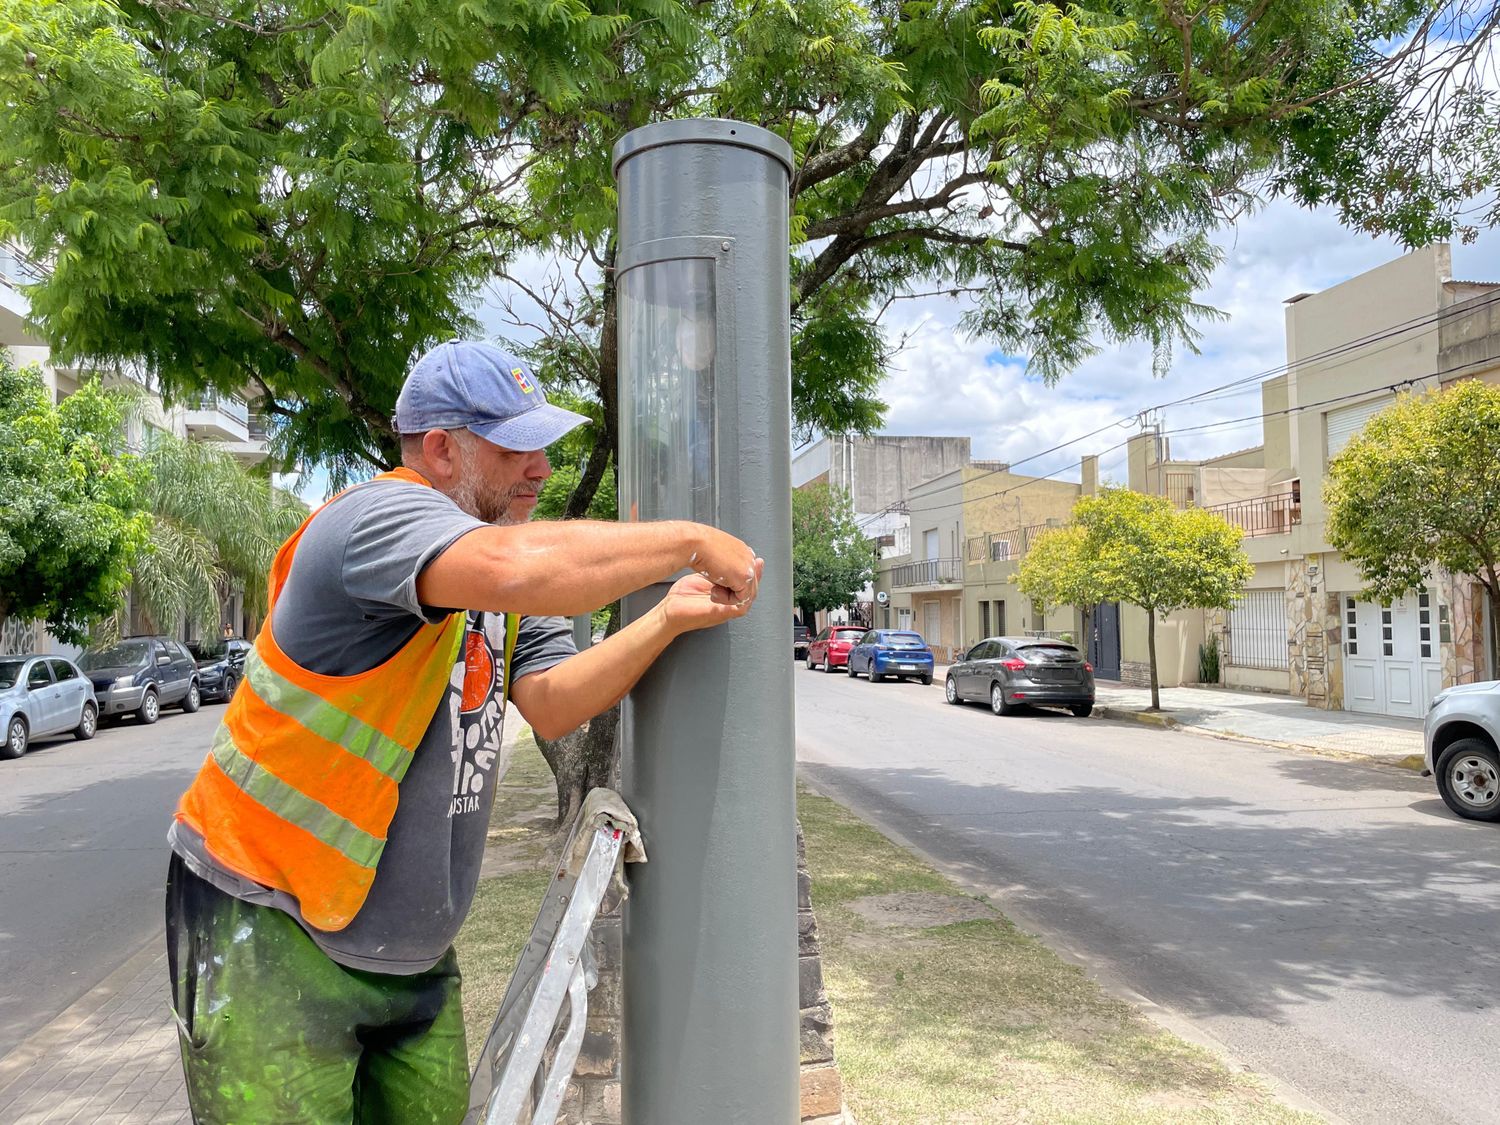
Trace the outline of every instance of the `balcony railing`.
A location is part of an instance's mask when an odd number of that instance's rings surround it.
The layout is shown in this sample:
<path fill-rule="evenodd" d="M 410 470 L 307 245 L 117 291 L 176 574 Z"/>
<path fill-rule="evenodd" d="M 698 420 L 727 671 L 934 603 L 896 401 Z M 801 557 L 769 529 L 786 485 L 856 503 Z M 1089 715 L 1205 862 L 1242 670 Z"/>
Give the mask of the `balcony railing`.
<path fill-rule="evenodd" d="M 972 564 L 1018 560 L 1028 553 L 1035 540 L 1045 531 L 1052 529 L 1054 525 L 1043 523 L 970 538 L 966 542 L 967 561 Z"/>
<path fill-rule="evenodd" d="M 947 558 L 904 564 L 893 569 L 892 576 L 892 587 L 907 587 L 929 585 L 958 584 L 962 582 L 962 560 L 955 558 Z"/>
<path fill-rule="evenodd" d="M 1206 509 L 1219 515 L 1232 525 L 1242 529 L 1246 537 L 1268 536 L 1286 533 L 1301 522 L 1300 497 L 1293 493 L 1284 493 L 1213 506 Z"/>
<path fill-rule="evenodd" d="M 214 392 L 204 392 L 189 399 L 185 405 L 188 410 L 197 411 L 219 411 L 227 417 L 243 426 L 248 425 L 250 414 L 247 403 L 237 395 Z"/>

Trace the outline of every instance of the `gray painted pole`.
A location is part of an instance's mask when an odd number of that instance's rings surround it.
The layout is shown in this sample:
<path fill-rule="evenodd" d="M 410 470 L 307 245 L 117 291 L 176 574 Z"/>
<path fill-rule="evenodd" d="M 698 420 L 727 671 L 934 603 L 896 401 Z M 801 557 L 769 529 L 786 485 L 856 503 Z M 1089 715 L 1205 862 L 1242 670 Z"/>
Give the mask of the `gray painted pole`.
<path fill-rule="evenodd" d="M 628 1125 L 790 1125 L 798 1120 L 798 1009 L 791 611 L 788 194 L 791 152 L 785 141 L 762 129 L 735 121 L 685 120 L 648 125 L 621 138 L 613 157 L 619 193 L 620 497 L 623 518 L 700 520 L 737 534 L 767 560 L 759 600 L 745 619 L 678 639 L 650 670 L 624 704 L 622 773 L 625 796 L 642 821 L 650 862 L 634 868 L 624 922 L 623 1117 Z M 665 584 L 625 599 L 627 622 L 645 613 L 665 594 Z"/>

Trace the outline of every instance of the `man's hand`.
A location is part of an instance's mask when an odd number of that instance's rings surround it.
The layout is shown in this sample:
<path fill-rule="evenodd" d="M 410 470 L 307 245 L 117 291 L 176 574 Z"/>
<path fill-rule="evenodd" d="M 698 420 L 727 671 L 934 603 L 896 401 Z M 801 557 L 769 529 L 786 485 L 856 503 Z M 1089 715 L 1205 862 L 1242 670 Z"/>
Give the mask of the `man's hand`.
<path fill-rule="evenodd" d="M 748 608 L 758 594 L 758 584 L 764 564 L 746 544 L 732 535 L 706 525 L 692 525 L 696 532 L 690 557 L 687 565 L 715 588 L 714 599 L 719 604 L 739 604 Z M 701 628 L 718 622 L 712 621 L 692 628 Z"/>
<path fill-rule="evenodd" d="M 754 601 L 764 566 L 763 559 L 754 558 L 745 594 L 739 594 L 700 575 L 690 575 L 677 580 L 659 606 L 670 632 L 675 635 L 712 627 L 745 615 Z"/>

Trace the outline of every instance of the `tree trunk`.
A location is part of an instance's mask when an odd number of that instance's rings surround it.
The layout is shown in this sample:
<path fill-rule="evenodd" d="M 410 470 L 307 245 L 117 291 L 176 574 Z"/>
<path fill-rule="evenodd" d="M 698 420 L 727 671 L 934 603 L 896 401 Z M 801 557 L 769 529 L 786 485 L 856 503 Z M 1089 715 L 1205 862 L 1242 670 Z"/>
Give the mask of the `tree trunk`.
<path fill-rule="evenodd" d="M 1154 609 L 1148 609 L 1148 643 L 1151 697 L 1151 711 L 1160 711 L 1160 694 L 1157 664 L 1156 629 L 1156 617 Z"/>
<path fill-rule="evenodd" d="M 603 415 L 601 431 L 597 434 L 583 472 L 564 509 L 563 519 L 582 518 L 587 513 L 617 446 L 618 422 L 618 368 L 617 289 L 613 269 L 614 253 L 612 248 L 606 256 L 603 295 L 603 321 L 598 348 L 597 387 Z"/>
<path fill-rule="evenodd" d="M 1489 664 L 1487 675 L 1480 675 L 1481 679 L 1500 679 L 1500 584 L 1486 584 L 1486 589 L 1490 619 L 1486 645 Z"/>
<path fill-rule="evenodd" d="M 555 778 L 557 789 L 557 829 L 563 829 L 570 825 L 578 813 L 585 795 L 595 787 L 614 787 L 617 758 L 617 736 L 621 709 L 616 705 L 560 739 L 550 741 L 537 737 L 536 742 Z"/>

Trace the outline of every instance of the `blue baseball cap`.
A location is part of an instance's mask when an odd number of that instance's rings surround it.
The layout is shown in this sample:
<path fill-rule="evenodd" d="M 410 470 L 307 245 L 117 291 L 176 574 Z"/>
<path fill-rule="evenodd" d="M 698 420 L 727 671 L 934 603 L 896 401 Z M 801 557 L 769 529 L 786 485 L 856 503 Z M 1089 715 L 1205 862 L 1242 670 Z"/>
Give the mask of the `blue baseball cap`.
<path fill-rule="evenodd" d="M 410 434 L 436 429 L 467 428 L 484 439 L 512 451 L 531 451 L 545 448 L 590 418 L 550 404 L 528 365 L 502 348 L 485 342 L 455 340 L 441 343 L 416 361 L 398 397 L 394 422 L 397 433 Z"/>

